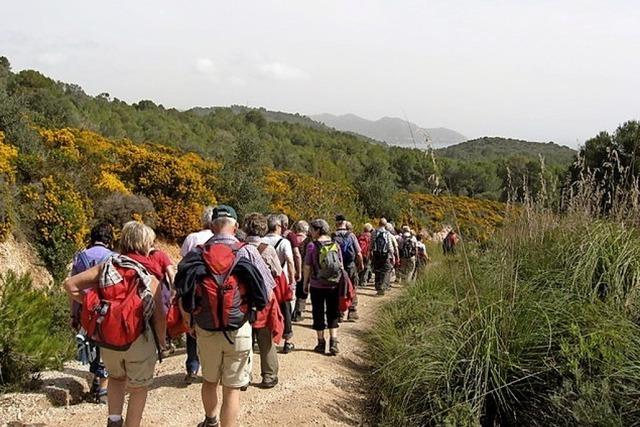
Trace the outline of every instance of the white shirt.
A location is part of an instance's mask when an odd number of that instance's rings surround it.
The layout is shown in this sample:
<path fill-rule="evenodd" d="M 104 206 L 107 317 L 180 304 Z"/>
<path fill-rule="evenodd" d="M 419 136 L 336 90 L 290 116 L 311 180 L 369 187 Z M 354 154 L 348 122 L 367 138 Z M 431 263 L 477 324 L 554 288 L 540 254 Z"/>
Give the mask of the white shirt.
<path fill-rule="evenodd" d="M 284 271 L 287 278 L 287 283 L 289 283 L 289 265 L 286 260 L 290 259 L 293 260 L 293 253 L 290 241 L 288 239 L 276 234 L 270 233 L 263 237 L 262 241 L 270 245 L 275 248 L 279 259 Z"/>
<path fill-rule="evenodd" d="M 208 241 L 213 236 L 213 232 L 209 229 L 205 229 L 200 231 L 189 234 L 185 239 L 181 248 L 181 254 L 184 258 L 192 249 L 199 245 L 202 245 Z"/>

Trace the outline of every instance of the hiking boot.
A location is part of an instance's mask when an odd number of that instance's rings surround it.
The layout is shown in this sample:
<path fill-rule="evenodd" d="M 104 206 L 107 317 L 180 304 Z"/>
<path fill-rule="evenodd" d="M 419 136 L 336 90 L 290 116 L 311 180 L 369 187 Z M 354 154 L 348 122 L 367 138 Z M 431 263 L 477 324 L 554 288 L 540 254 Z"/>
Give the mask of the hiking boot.
<path fill-rule="evenodd" d="M 295 347 L 293 343 L 289 342 L 285 342 L 282 350 L 282 354 L 287 354 L 294 350 Z"/>
<path fill-rule="evenodd" d="M 330 343 L 329 353 L 333 356 L 337 355 L 339 353 L 338 344 L 338 340 L 336 339 L 332 339 L 331 338 Z"/>
<path fill-rule="evenodd" d="M 122 418 L 117 421 L 114 421 L 108 418 L 107 427 L 123 427 L 124 425 L 124 419 Z"/>
<path fill-rule="evenodd" d="M 186 374 L 184 381 L 187 384 L 193 384 L 197 379 L 197 374 L 193 372 L 191 372 Z"/>
<path fill-rule="evenodd" d="M 277 377 L 271 380 L 267 380 L 263 379 L 261 383 L 257 386 L 260 388 L 265 389 L 270 389 L 274 387 L 278 384 L 278 379 Z"/>
<path fill-rule="evenodd" d="M 338 323 L 342 323 L 344 320 L 344 312 L 340 312 L 339 315 L 338 319 Z"/>
<path fill-rule="evenodd" d="M 357 311 L 353 310 L 349 310 L 347 318 L 348 321 L 355 321 L 359 319 L 359 315 L 358 315 Z"/>
<path fill-rule="evenodd" d="M 241 387 L 240 386 L 240 390 L 244 392 L 245 390 L 246 392 L 249 386 L 249 384 L 246 385 Z"/>
<path fill-rule="evenodd" d="M 317 345 L 314 347 L 313 351 L 320 354 L 325 354 L 326 342 L 325 340 L 319 340 Z"/>
<path fill-rule="evenodd" d="M 196 426 L 199 427 L 215 427 L 219 426 L 219 422 L 216 416 L 212 417 L 205 416 L 205 417 L 204 421 L 203 421 Z"/>
<path fill-rule="evenodd" d="M 385 295 L 385 291 L 383 290 L 378 290 L 376 294 L 378 296 L 383 296 Z"/>

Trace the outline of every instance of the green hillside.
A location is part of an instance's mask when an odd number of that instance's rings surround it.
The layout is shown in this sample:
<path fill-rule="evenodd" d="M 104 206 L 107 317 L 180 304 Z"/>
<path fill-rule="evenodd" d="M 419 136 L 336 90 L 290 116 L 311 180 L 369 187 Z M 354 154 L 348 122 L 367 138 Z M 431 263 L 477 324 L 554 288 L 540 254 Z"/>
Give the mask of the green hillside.
<path fill-rule="evenodd" d="M 489 161 L 499 161 L 514 156 L 521 156 L 537 160 L 541 154 L 547 164 L 566 166 L 572 162 L 577 152 L 570 148 L 556 144 L 552 142 L 542 143 L 513 139 L 496 137 L 484 137 L 477 139 L 471 140 L 444 148 L 436 150 L 438 155 L 449 158 L 470 161 L 481 159 Z"/>
<path fill-rule="evenodd" d="M 436 161 L 425 151 L 408 148 L 386 146 L 362 136 L 330 129 L 302 115 L 248 108 L 239 106 L 206 108 L 198 107 L 184 112 L 147 100 L 129 104 L 105 92 L 93 97 L 85 92 L 78 85 L 55 81 L 34 70 L 12 72 L 8 60 L 3 57 L 0 66 L 0 128 L 19 112 L 23 110 L 32 126 L 49 129 L 72 128 L 92 131 L 111 139 L 127 138 L 136 143 L 151 142 L 199 154 L 206 158 L 225 163 L 231 160 L 239 143 L 244 142 L 260 153 L 260 166 L 305 174 L 315 178 L 358 188 L 362 200 L 371 200 L 370 188 L 363 184 L 375 178 L 378 187 L 390 194 L 399 191 L 433 193 L 448 191 L 455 195 L 494 199 L 505 198 L 505 165 L 517 157 L 520 163 L 510 168 L 516 175 L 515 181 L 535 180 L 537 164 L 536 150 L 545 151 L 548 144 L 523 143 L 510 141 L 504 156 L 487 156 L 482 150 L 461 155 L 450 154 L 469 143 L 436 152 Z M 364 201 L 362 208 L 367 214 L 375 216 L 385 212 L 398 212 L 390 201 L 374 208 Z M 564 174 L 569 162 L 563 163 L 551 172 L 557 176 Z M 567 159 L 572 151 L 563 148 L 563 156 L 550 157 Z M 392 200 L 381 191 L 377 200 Z M 4 132 L 11 138 L 11 130 Z"/>

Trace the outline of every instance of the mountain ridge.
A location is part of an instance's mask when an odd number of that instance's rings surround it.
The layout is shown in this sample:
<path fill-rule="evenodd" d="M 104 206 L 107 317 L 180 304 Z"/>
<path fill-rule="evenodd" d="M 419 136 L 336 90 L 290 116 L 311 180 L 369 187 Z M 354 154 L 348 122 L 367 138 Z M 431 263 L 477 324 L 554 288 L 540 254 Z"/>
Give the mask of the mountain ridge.
<path fill-rule="evenodd" d="M 386 116 L 376 120 L 369 120 L 352 113 L 337 115 L 329 113 L 324 113 L 308 116 L 313 120 L 341 131 L 353 132 L 395 146 L 425 149 L 430 147 L 439 148 L 448 146 L 468 140 L 465 136 L 454 130 L 444 127 L 424 128 L 406 120 L 394 117 Z"/>

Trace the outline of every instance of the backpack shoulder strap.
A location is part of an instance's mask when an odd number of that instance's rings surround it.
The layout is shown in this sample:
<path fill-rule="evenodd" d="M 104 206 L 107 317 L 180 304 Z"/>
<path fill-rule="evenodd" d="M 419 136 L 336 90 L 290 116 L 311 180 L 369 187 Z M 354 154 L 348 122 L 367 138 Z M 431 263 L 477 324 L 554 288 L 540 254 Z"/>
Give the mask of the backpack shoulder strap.
<path fill-rule="evenodd" d="M 269 245 L 266 243 L 260 243 L 257 247 L 258 252 L 261 254 L 266 250 Z"/>
<path fill-rule="evenodd" d="M 92 267 L 92 266 L 84 250 L 78 252 L 77 256 L 79 260 L 82 264 L 85 270 L 87 270 Z"/>
<path fill-rule="evenodd" d="M 277 250 L 279 246 L 284 240 L 285 239 L 281 237 L 276 243 L 274 247 Z"/>

